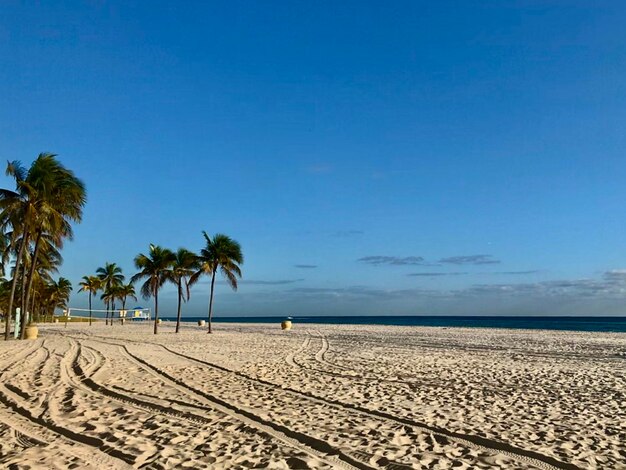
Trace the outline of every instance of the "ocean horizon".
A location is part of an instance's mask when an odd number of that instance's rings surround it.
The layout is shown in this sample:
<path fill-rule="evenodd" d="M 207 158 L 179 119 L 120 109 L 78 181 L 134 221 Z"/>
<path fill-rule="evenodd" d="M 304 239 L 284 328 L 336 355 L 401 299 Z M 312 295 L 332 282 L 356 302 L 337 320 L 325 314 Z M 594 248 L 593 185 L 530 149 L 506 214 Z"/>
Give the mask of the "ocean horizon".
<path fill-rule="evenodd" d="M 449 327 L 490 328 L 547 330 L 599 332 L 613 332 L 626 333 L 626 316 L 593 316 L 445 316 L 390 316 L 379 315 L 375 316 L 294 316 L 290 317 L 295 325 L 300 324 L 342 324 L 365 325 L 414 326 Z M 217 323 L 278 323 L 288 317 L 282 316 L 234 316 L 232 317 L 214 317 L 213 321 Z M 207 316 L 182 317 L 181 321 L 187 323 L 207 320 Z M 163 316 L 162 321 L 176 321 L 175 317 Z"/>

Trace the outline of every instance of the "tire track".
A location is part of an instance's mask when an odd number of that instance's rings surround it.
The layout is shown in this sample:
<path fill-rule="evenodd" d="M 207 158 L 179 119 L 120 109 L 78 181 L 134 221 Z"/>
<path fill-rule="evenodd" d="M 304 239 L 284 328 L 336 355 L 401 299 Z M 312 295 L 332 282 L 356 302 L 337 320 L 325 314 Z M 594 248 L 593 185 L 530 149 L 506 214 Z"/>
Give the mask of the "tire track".
<path fill-rule="evenodd" d="M 55 455 L 62 455 L 81 460 L 81 468 L 97 469 L 106 467 L 118 470 L 127 470 L 127 466 L 118 466 L 113 463 L 107 465 L 105 462 L 94 465 L 94 460 L 86 458 L 81 451 L 75 448 L 76 444 L 72 441 L 67 440 L 45 428 L 36 427 L 30 421 L 25 419 L 21 416 L 14 413 L 9 413 L 5 407 L 0 407 L 0 422 L 9 428 L 16 443 L 25 449 L 32 447 L 37 447 L 40 449 L 48 449 L 49 452 L 55 452 Z M 5 464 L 13 463 L 9 468 L 13 468 L 21 463 L 19 459 L 13 458 L 8 462 L 5 460 L 8 455 L 3 455 L 2 463 Z M 66 445 L 66 449 L 55 444 L 59 443 Z"/>
<path fill-rule="evenodd" d="M 393 421 L 402 424 L 408 425 L 439 437 L 478 450 L 501 453 L 524 463 L 548 470 L 558 469 L 565 470 L 582 470 L 577 466 L 570 463 L 564 462 L 552 457 L 535 451 L 519 448 L 507 443 L 486 438 L 481 436 L 457 432 L 407 418 L 400 417 L 381 411 L 369 409 L 356 404 L 346 403 L 341 402 L 273 383 L 268 381 L 250 376 L 242 372 L 234 370 L 174 351 L 166 346 L 150 343 L 158 346 L 175 355 L 212 368 L 236 375 L 247 380 L 270 386 L 276 389 L 287 391 L 301 397 L 310 399 L 333 406 L 352 410 L 364 414 Z"/>
<path fill-rule="evenodd" d="M 320 333 L 319 337 L 322 341 L 322 346 L 314 356 L 317 363 L 327 366 L 341 369 L 347 372 L 350 371 L 355 373 L 345 373 L 332 371 L 309 366 L 296 359 L 298 355 L 307 349 L 310 343 L 306 341 L 298 350 L 290 354 L 286 357 L 286 361 L 293 367 L 301 369 L 310 372 L 315 372 L 336 377 L 340 377 L 362 382 L 356 382 L 364 385 L 369 382 L 384 383 L 392 383 L 404 387 L 410 388 L 416 384 L 405 381 L 363 375 L 356 372 L 351 368 L 338 365 L 329 362 L 325 360 L 325 355 L 329 348 L 328 340 Z"/>
<path fill-rule="evenodd" d="M 326 355 L 330 349 L 330 343 L 326 336 L 319 330 L 317 333 L 322 342 L 320 350 L 315 354 L 315 358 L 317 362 L 328 367 L 332 367 L 350 371 L 354 370 L 349 367 L 330 362 L 326 359 Z"/>
<path fill-rule="evenodd" d="M 307 332 L 307 336 L 302 344 L 299 349 L 289 354 L 285 357 L 285 361 L 290 365 L 295 368 L 301 367 L 295 361 L 295 356 L 308 348 L 309 345 L 311 340 Z"/>
<path fill-rule="evenodd" d="M 116 397 L 112 397 L 101 393 L 86 385 L 80 378 L 76 376 L 75 372 L 78 368 L 84 375 L 86 373 L 80 364 L 81 357 L 83 357 L 81 344 L 69 338 L 67 338 L 74 353 L 70 356 L 72 360 L 68 360 L 66 355 L 60 369 L 65 383 L 69 385 L 69 390 L 80 390 L 85 393 L 92 396 L 96 394 L 108 399 L 112 398 L 116 399 Z M 134 467 L 141 466 L 148 460 L 156 454 L 158 454 L 154 445 L 154 448 L 136 456 L 132 455 L 132 462 Z M 96 362 L 90 366 L 90 371 L 93 377 L 103 366 L 105 362 L 99 359 L 104 357 L 97 351 L 92 349 L 92 355 Z M 154 413 L 154 409 L 146 409 L 146 407 L 142 407 L 125 399 L 124 403 L 149 414 Z M 146 458 L 146 452 L 150 453 Z"/>
<path fill-rule="evenodd" d="M 211 402 L 213 409 L 217 410 L 257 429 L 259 433 L 280 440 L 289 446 L 331 466 L 349 469 L 354 468 L 366 470 L 374 470 L 372 467 L 356 460 L 325 442 L 298 432 L 293 431 L 276 423 L 271 422 L 238 407 L 226 401 L 189 386 L 182 381 L 151 365 L 147 362 L 132 355 L 124 345 L 99 341 L 108 344 L 113 344 L 120 347 L 120 349 L 129 360 L 137 364 L 146 371 L 187 394 L 191 393 Z M 213 421 L 199 415 L 184 411 L 173 411 L 169 408 L 144 400 L 130 397 L 103 386 L 85 375 L 77 360 L 73 362 L 72 368 L 78 380 L 95 392 L 147 411 L 168 415 L 180 419 L 184 419 L 199 424 L 213 424 Z M 211 408 L 203 408 L 204 411 L 212 411 Z"/>
<path fill-rule="evenodd" d="M 131 341 L 141 344 L 148 344 L 159 347 L 177 356 L 212 368 L 229 374 L 233 374 L 246 380 L 269 386 L 275 389 L 289 392 L 300 397 L 335 407 L 351 410 L 372 417 L 381 418 L 401 424 L 407 425 L 433 435 L 441 442 L 451 441 L 472 449 L 483 451 L 489 453 L 499 453 L 528 465 L 532 465 L 545 470 L 583 470 L 572 463 L 561 461 L 551 456 L 532 450 L 517 447 L 508 443 L 491 439 L 477 435 L 459 432 L 432 425 L 412 419 L 396 416 L 382 411 L 370 409 L 357 404 L 346 403 L 316 395 L 308 392 L 304 392 L 265 380 L 253 377 L 241 372 L 191 356 L 177 352 L 162 344 L 149 342 Z M 108 341 L 100 341 L 109 344 L 121 346 L 129 353 L 125 345 Z M 305 340 L 307 348 L 309 343 Z M 305 349 L 301 347 L 298 351 Z"/>
<path fill-rule="evenodd" d="M 16 375 L 21 371 L 11 374 L 10 371 L 21 361 L 28 357 L 40 347 L 39 342 L 38 341 L 21 350 L 15 354 L 10 355 L 13 359 L 0 373 L 0 379 L 3 382 L 12 377 Z M 43 345 L 45 340 L 42 340 L 41 345 Z"/>
<path fill-rule="evenodd" d="M 465 343 L 458 342 L 453 340 L 447 339 L 443 342 L 438 342 L 429 338 L 414 338 L 414 342 L 412 346 L 429 350 L 442 350 L 447 351 L 451 349 L 468 352 L 487 353 L 491 352 L 504 354 L 508 356 L 515 355 L 530 356 L 543 358 L 552 360 L 556 358 L 567 359 L 583 359 L 596 362 L 600 361 L 620 359 L 621 357 L 616 355 L 606 356 L 600 356 L 588 353 L 566 352 L 555 352 L 546 353 L 523 347 L 517 347 L 493 345 L 476 345 L 470 346 Z M 363 343 L 380 344 L 380 341 L 372 341 L 371 338 L 361 337 L 358 342 Z M 401 350 L 408 350 L 404 345 L 398 345 L 394 348 Z M 533 330 L 533 332 L 549 331 L 554 332 L 553 330 Z M 386 343 L 387 348 L 392 345 Z"/>
<path fill-rule="evenodd" d="M 104 452 L 108 448 L 102 440 L 79 434 L 58 425 L 49 419 L 43 417 L 43 413 L 37 417 L 31 411 L 23 406 L 24 399 L 21 394 L 14 392 L 3 383 L 0 389 L 0 402 L 9 410 L 13 412 L 9 423 L 10 427 L 25 435 L 37 440 L 46 442 L 48 440 L 38 437 L 41 433 L 38 429 L 53 433 L 55 439 L 60 439 L 69 445 L 72 454 L 85 461 L 94 464 L 95 468 L 107 467 L 124 469 L 129 468 L 127 464 L 131 463 L 126 455 L 114 449 L 110 449 L 110 455 Z M 15 424 L 21 419 L 28 423 L 24 426 Z M 10 367 L 14 367 L 20 362 L 21 358 L 14 361 Z M 1 378 L 6 379 L 6 369 Z M 90 447 L 90 450 L 84 450 L 85 445 Z M 30 355 L 31 360 L 36 356 Z M 94 449 L 100 451 L 94 453 Z M 22 352 L 21 356 L 26 355 Z M 14 386 L 10 388 L 18 388 Z"/>

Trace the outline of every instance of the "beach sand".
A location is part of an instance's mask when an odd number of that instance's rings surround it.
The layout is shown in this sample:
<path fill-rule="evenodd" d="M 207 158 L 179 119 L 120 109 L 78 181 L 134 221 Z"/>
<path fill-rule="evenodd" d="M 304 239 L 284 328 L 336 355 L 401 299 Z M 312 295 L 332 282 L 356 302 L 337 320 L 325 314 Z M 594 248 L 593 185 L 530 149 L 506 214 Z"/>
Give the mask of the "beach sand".
<path fill-rule="evenodd" d="M 174 334 L 172 324 L 163 323 L 157 336 L 151 334 L 151 324 L 99 324 L 40 325 L 40 340 L 0 342 L 0 466 L 7 468 L 382 468 L 393 470 L 416 468 L 459 469 L 574 469 L 579 468 L 626 469 L 626 334 L 513 330 L 294 324 L 293 331 L 283 332 L 277 324 L 215 324 L 214 335 L 194 325 L 185 325 L 179 335 Z"/>

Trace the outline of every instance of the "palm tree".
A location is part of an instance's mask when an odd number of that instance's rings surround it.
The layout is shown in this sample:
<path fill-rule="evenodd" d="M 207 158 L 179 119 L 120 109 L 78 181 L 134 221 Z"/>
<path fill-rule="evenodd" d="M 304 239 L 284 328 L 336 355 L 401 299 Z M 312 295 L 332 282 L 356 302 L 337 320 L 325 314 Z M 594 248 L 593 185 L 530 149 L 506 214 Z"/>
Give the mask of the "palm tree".
<path fill-rule="evenodd" d="M 60 253 L 45 234 L 41 239 L 40 249 L 37 258 L 37 265 L 31 276 L 32 290 L 31 298 L 25 311 L 32 312 L 33 317 L 38 310 L 36 307 L 36 302 L 41 300 L 42 292 L 46 287 L 46 285 L 52 283 L 52 274 L 58 272 L 58 268 L 62 263 L 62 257 Z M 31 258 L 32 254 L 27 251 L 24 260 L 24 265 L 25 269 L 31 266 L 32 260 Z"/>
<path fill-rule="evenodd" d="M 116 300 L 120 298 L 121 294 L 122 284 L 116 284 L 107 289 L 106 289 L 101 297 L 101 299 L 107 303 L 111 307 L 110 317 L 109 315 L 110 320 L 110 324 L 112 327 L 116 308 Z"/>
<path fill-rule="evenodd" d="M 136 301 L 137 299 L 134 286 L 131 282 L 127 284 L 123 284 L 116 289 L 118 298 L 122 303 L 122 310 L 125 311 L 126 301 L 128 297 L 132 298 Z"/>
<path fill-rule="evenodd" d="M 72 289 L 72 285 L 70 281 L 62 277 L 60 277 L 58 281 L 52 281 L 46 285 L 46 300 L 47 308 L 50 314 L 54 314 L 55 309 L 60 308 L 66 309 Z"/>
<path fill-rule="evenodd" d="M 7 309 L 8 304 L 8 300 L 10 289 L 10 282 L 6 280 L 3 276 L 0 280 L 0 310 L 3 316 L 10 314 Z"/>
<path fill-rule="evenodd" d="M 134 260 L 136 268 L 141 270 L 131 278 L 131 282 L 135 282 L 141 279 L 146 279 L 140 290 L 143 297 L 147 299 L 154 296 L 155 315 L 154 324 L 154 334 L 158 333 L 158 291 L 171 276 L 171 268 L 175 260 L 175 254 L 168 249 L 151 244 L 149 245 L 149 255 L 139 254 Z"/>
<path fill-rule="evenodd" d="M 34 210 L 30 193 L 30 187 L 26 184 L 27 170 L 19 161 L 7 163 L 6 175 L 14 177 L 16 184 L 16 191 L 0 189 L 0 211 L 1 218 L 0 223 L 3 230 L 7 227 L 13 228 L 10 244 L 10 249 L 15 255 L 15 264 L 8 301 L 8 313 L 5 318 L 5 340 L 10 339 L 10 319 L 13 315 L 13 308 L 22 258 L 28 244 L 33 222 L 31 214 Z M 21 242 L 17 241 L 21 234 Z"/>
<path fill-rule="evenodd" d="M 35 254 L 30 252 L 30 250 L 26 250 L 23 261 L 24 272 L 29 271 L 30 273 L 28 281 L 30 286 L 30 298 L 23 311 L 34 312 L 35 299 L 39 294 L 34 287 L 36 282 L 42 278 L 43 273 L 48 273 L 44 276 L 51 281 L 51 274 L 58 272 L 58 268 L 62 263 L 63 259 L 55 244 L 53 237 L 44 232 L 39 238 L 39 242 L 38 251 L 36 259 L 35 269 L 33 269 L 33 261 Z M 36 284 L 41 287 L 42 283 L 40 282 Z"/>
<path fill-rule="evenodd" d="M 106 303 L 106 323 L 108 326 L 109 312 L 112 300 L 111 293 L 111 288 L 122 284 L 125 278 L 122 273 L 122 269 L 114 263 L 110 263 L 106 262 L 104 267 L 99 267 L 96 271 L 98 277 L 102 283 L 101 288 L 104 293 L 101 297 Z M 112 318 L 111 323 L 112 325 Z"/>
<path fill-rule="evenodd" d="M 82 280 L 79 284 L 80 288 L 79 291 L 84 291 L 89 293 L 89 325 L 92 326 L 92 295 L 95 295 L 100 290 L 102 283 L 100 279 L 96 276 L 83 276 Z"/>
<path fill-rule="evenodd" d="M 192 284 L 196 282 L 201 275 L 205 274 L 211 276 L 210 295 L 208 317 L 208 333 L 212 333 L 212 320 L 214 287 L 216 275 L 218 268 L 232 289 L 237 291 L 237 278 L 241 276 L 241 270 L 239 265 L 243 264 L 243 257 L 240 244 L 226 235 L 222 234 L 215 234 L 212 239 L 204 231 L 202 232 L 206 242 L 206 246 L 202 249 L 198 258 L 200 269 L 194 274 L 190 280 Z"/>
<path fill-rule="evenodd" d="M 100 299 L 105 303 L 106 307 L 106 326 L 109 322 L 109 312 L 111 304 L 113 299 L 115 286 L 108 289 L 103 289 Z M 111 326 L 113 323 L 113 312 L 111 312 Z"/>
<path fill-rule="evenodd" d="M 72 285 L 70 281 L 66 278 L 60 277 L 56 283 L 53 283 L 57 305 L 58 308 L 66 308 L 72 291 Z"/>
<path fill-rule="evenodd" d="M 5 266 L 10 258 L 11 252 L 10 250 L 11 246 L 11 236 L 10 232 L 4 232 L 5 227 L 0 227 L 0 276 L 5 276 Z"/>
<path fill-rule="evenodd" d="M 14 177 L 16 184 L 16 191 L 0 190 L 0 224 L 3 228 L 10 225 L 13 229 L 12 245 L 16 254 L 16 267 L 9 302 L 9 309 L 12 311 L 18 279 L 22 279 L 22 295 L 21 308 L 25 316 L 30 306 L 33 282 L 39 258 L 41 243 L 44 236 L 50 237 L 55 247 L 61 248 L 65 238 L 72 238 L 71 222 L 81 222 L 82 210 L 86 200 L 84 184 L 59 162 L 54 154 L 42 153 L 33 163 L 28 171 L 17 161 L 8 163 L 6 174 Z M 34 244 L 28 274 L 24 263 L 25 253 L 29 248 L 32 240 Z M 21 338 L 23 339 L 27 321 L 22 322 Z M 21 243 L 15 243 L 21 235 Z"/>
<path fill-rule="evenodd" d="M 170 279 L 177 287 L 178 294 L 177 317 L 176 328 L 175 333 L 179 332 L 181 316 L 181 303 L 190 299 L 190 286 L 189 279 L 199 267 L 198 258 L 196 254 L 184 248 L 179 248 L 175 254 L 175 258 L 171 270 Z"/>
<path fill-rule="evenodd" d="M 26 290 L 25 300 L 23 306 L 27 312 L 30 305 L 30 297 L 32 293 L 32 285 L 42 238 L 45 234 L 51 239 L 53 246 L 62 248 L 64 238 L 72 239 L 73 233 L 70 221 L 80 222 L 82 218 L 82 209 L 86 201 L 86 192 L 83 182 L 56 160 L 56 154 L 40 154 L 30 168 L 26 181 L 37 191 L 38 201 L 35 217 L 34 248 Z M 22 338 L 24 337 L 25 327 L 22 327 Z"/>

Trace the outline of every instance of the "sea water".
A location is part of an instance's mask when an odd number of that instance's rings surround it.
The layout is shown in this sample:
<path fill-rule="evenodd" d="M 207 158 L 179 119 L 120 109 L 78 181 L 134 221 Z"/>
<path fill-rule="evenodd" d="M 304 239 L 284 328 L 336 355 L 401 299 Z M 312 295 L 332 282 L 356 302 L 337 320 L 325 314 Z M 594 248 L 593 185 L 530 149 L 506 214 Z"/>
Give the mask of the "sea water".
<path fill-rule="evenodd" d="M 320 323 L 325 324 L 385 325 L 410 326 L 457 327 L 487 328 L 536 329 L 599 332 L 626 332 L 626 317 L 556 316 L 356 316 L 302 316 L 292 315 L 294 324 Z M 213 322 L 248 323 L 278 323 L 286 318 L 282 316 L 238 316 L 236 317 L 214 317 Z M 196 322 L 200 320 L 206 320 L 206 317 L 183 317 L 182 322 Z M 175 321 L 174 317 L 164 317 L 163 320 Z"/>

